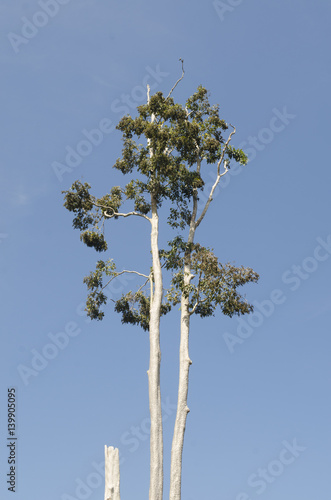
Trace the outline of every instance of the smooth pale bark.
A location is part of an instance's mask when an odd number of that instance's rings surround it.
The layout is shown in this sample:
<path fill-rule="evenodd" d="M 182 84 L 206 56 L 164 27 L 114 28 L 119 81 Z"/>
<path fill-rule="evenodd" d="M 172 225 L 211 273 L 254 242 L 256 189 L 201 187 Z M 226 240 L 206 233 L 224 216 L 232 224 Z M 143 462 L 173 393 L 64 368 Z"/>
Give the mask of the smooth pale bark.
<path fill-rule="evenodd" d="M 149 335 L 150 341 L 150 360 L 148 372 L 149 392 L 149 402 L 151 426 L 150 431 L 150 479 L 149 500 L 162 500 L 163 496 L 163 432 L 160 381 L 160 368 L 161 360 L 160 337 L 160 319 L 163 289 L 161 264 L 159 254 L 158 240 L 159 228 L 159 219 L 157 209 L 157 203 L 155 197 L 151 193 L 151 245 L 154 286 L 151 284 Z M 148 139 L 148 143 L 150 158 L 152 158 L 154 153 L 152 148 L 150 139 Z M 150 103 L 150 86 L 147 84 L 147 102 Z M 151 123 L 155 122 L 155 116 L 151 115 Z"/>
<path fill-rule="evenodd" d="M 174 429 L 171 454 L 170 489 L 169 500 L 181 500 L 182 461 L 182 457 L 187 414 L 190 412 L 187 403 L 189 376 L 189 369 L 192 362 L 189 356 L 189 340 L 190 318 L 192 312 L 189 308 L 189 298 L 182 293 L 181 300 L 181 330 L 180 334 L 179 377 L 177 411 Z M 221 177 L 226 174 L 228 170 L 225 162 L 223 174 L 220 171 L 220 167 L 224 157 L 225 148 L 222 155 L 217 165 L 217 177 L 210 191 L 208 199 L 200 216 L 197 221 L 198 196 L 196 189 L 193 196 L 193 207 L 187 244 L 192 244 L 194 241 L 195 231 L 203 219 L 207 211 L 212 200 L 213 194 L 218 184 Z M 191 252 L 187 249 L 184 259 L 184 287 L 190 284 L 192 278 L 191 269 Z M 197 172 L 200 173 L 201 165 L 201 161 L 198 153 L 197 166 Z M 225 146 L 228 145 L 235 130 L 229 136 Z"/>
<path fill-rule="evenodd" d="M 104 500 L 120 500 L 120 478 L 119 455 L 119 450 L 115 448 L 105 446 L 105 493 Z"/>
<path fill-rule="evenodd" d="M 188 299 L 182 295 L 181 302 L 181 327 L 180 350 L 180 366 L 179 379 L 178 398 L 176 418 L 172 445 L 171 458 L 170 487 L 170 500 L 180 500 L 181 496 L 182 457 L 186 419 L 189 409 L 187 405 L 188 386 L 189 376 L 189 368 L 192 362 L 189 357 L 189 328 L 190 316 L 188 306 Z M 191 278 L 187 277 L 187 285 Z"/>
<path fill-rule="evenodd" d="M 179 378 L 178 393 L 177 410 L 172 444 L 171 455 L 170 486 L 170 500 L 181 500 L 182 457 L 187 414 L 190 412 L 187 403 L 189 376 L 189 369 L 192 362 L 189 356 L 189 334 L 190 324 L 189 297 L 185 297 L 184 293 L 182 293 L 181 300 L 181 320 L 179 360 Z M 185 256 L 184 269 L 184 285 L 188 286 L 192 278 L 190 261 L 190 251 L 187 251 Z M 193 243 L 195 231 L 195 221 L 197 209 L 197 197 L 195 194 L 193 210 L 188 240 L 188 244 Z"/>
<path fill-rule="evenodd" d="M 150 340 L 150 361 L 148 373 L 149 387 L 149 401 L 151 425 L 150 436 L 150 481 L 149 500 L 162 500 L 163 494 L 163 440 L 160 377 L 161 349 L 160 351 L 160 318 L 162 298 L 162 273 L 159 255 L 158 240 L 159 221 L 157 210 L 156 201 L 152 196 L 151 201 L 152 205 L 151 232 L 151 245 L 153 265 L 154 291 L 151 295 L 150 324 L 149 328 Z"/>

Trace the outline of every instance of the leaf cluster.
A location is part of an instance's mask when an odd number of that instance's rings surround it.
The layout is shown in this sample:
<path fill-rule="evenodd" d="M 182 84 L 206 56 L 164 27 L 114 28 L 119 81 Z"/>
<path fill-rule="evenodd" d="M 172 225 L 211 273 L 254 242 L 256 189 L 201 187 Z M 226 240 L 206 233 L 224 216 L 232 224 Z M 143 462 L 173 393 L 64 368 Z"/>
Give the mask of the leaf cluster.
<path fill-rule="evenodd" d="M 107 303 L 107 297 L 104 292 L 107 284 L 104 287 L 103 280 L 104 276 L 110 277 L 108 283 L 117 276 L 116 267 L 112 259 L 105 261 L 101 260 L 97 261 L 96 267 L 95 271 L 91 271 L 89 275 L 84 278 L 83 281 L 86 285 L 89 292 L 87 298 L 85 312 L 86 310 L 88 316 L 92 319 L 102 320 L 104 316 L 104 312 L 100 308 Z"/>
<path fill-rule="evenodd" d="M 242 151 L 225 145 L 223 134 L 229 127 L 219 115 L 219 107 L 210 105 L 207 90 L 200 85 L 196 92 L 189 98 L 184 106 L 174 102 L 171 97 L 165 98 L 161 91 L 153 95 L 147 104 L 138 107 L 138 116 L 134 118 L 128 115 L 122 118 L 116 128 L 123 133 L 123 144 L 122 157 L 117 160 L 114 167 L 126 175 L 135 171 L 142 176 L 143 180 L 131 181 L 125 188 L 126 197 L 135 201 L 135 210 L 147 214 L 150 209 L 150 196 L 152 195 L 159 206 L 165 198 L 173 202 L 168 223 L 173 227 L 185 228 L 190 218 L 189 204 L 195 192 L 203 189 L 204 185 L 200 170 L 201 162 L 214 163 L 222 158 L 229 163 L 232 158 L 244 164 L 248 160 Z M 147 147 L 137 142 L 144 136 Z"/>
<path fill-rule="evenodd" d="M 213 251 L 198 244 L 189 245 L 183 241 L 182 237 L 178 236 L 169 242 L 170 250 L 166 251 L 160 251 L 160 256 L 166 269 L 173 271 L 171 286 L 167 293 L 167 301 L 173 305 L 179 303 L 181 294 L 189 298 L 190 312 L 204 317 L 213 315 L 218 305 L 223 313 L 228 316 L 247 314 L 254 309 L 238 291 L 238 288 L 249 282 L 257 282 L 259 277 L 251 268 L 237 267 L 229 263 L 221 265 Z M 185 262 L 188 266 L 192 273 L 189 280 L 184 279 Z"/>
<path fill-rule="evenodd" d="M 122 314 L 122 323 L 126 324 L 139 325 L 146 331 L 149 329 L 150 315 L 150 297 L 145 294 L 144 292 L 140 291 L 134 293 L 130 291 L 115 302 L 115 311 Z M 162 304 L 160 314 L 161 316 L 167 314 L 171 309 L 171 304 Z"/>
<path fill-rule="evenodd" d="M 64 205 L 67 210 L 74 213 L 73 224 L 73 228 L 81 230 L 80 238 L 88 247 L 92 247 L 99 252 L 106 251 L 108 247 L 103 234 L 99 225 L 101 220 L 103 224 L 105 218 L 112 217 L 116 218 L 116 214 L 121 206 L 122 200 L 122 192 L 119 186 L 113 187 L 109 193 L 98 199 L 91 195 L 89 191 L 91 187 L 88 183 L 82 183 L 76 180 L 68 191 L 63 191 L 64 195 Z"/>
<path fill-rule="evenodd" d="M 92 319 L 102 320 L 104 316 L 103 306 L 107 304 L 107 295 L 104 293 L 106 288 L 112 280 L 119 276 L 120 273 L 116 271 L 116 266 L 111 258 L 107 261 L 99 260 L 96 265 L 96 269 L 86 276 L 83 281 L 86 285 L 88 290 L 88 295 L 85 310 L 88 316 Z M 149 330 L 150 310 L 150 298 L 141 288 L 135 292 L 130 291 L 123 296 L 115 302 L 114 310 L 122 315 L 122 323 L 126 323 L 140 326 L 145 330 Z M 171 307 L 170 303 L 161 304 L 161 316 L 170 311 Z M 104 278 L 109 278 L 106 284 Z"/>
<path fill-rule="evenodd" d="M 88 228 L 94 221 L 91 211 L 93 208 L 93 200 L 89 192 L 91 186 L 87 183 L 82 184 L 81 182 L 75 181 L 71 186 L 70 190 L 61 192 L 65 194 L 64 201 L 64 207 L 75 214 L 73 221 L 73 227 L 76 229 L 84 230 Z"/>

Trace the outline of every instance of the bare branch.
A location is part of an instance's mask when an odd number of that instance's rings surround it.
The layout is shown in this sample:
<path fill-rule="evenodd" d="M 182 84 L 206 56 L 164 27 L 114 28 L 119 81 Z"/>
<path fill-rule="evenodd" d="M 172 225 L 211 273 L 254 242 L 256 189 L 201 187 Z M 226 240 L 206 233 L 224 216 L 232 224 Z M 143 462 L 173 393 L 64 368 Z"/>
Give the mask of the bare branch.
<path fill-rule="evenodd" d="M 139 275 L 137 276 L 141 276 L 147 279 L 149 279 L 150 275 L 146 275 L 142 273 L 140 273 L 136 271 L 126 270 L 124 270 L 118 273 L 116 273 L 117 275 L 118 276 L 125 273 L 134 274 Z"/>
<path fill-rule="evenodd" d="M 230 125 L 233 129 L 233 130 L 230 134 L 225 144 L 219 161 L 217 165 L 217 174 L 220 175 L 220 166 L 223 160 L 227 147 L 230 142 L 232 137 L 236 132 L 236 128 L 232 125 L 230 123 Z M 223 173 L 222 175 L 224 175 Z"/>
<path fill-rule="evenodd" d="M 132 274 L 136 274 L 143 277 L 147 278 L 147 280 L 145 284 L 142 286 L 146 286 L 145 285 L 150 278 L 151 277 L 136 271 L 124 270 L 122 271 L 117 273 L 102 287 L 101 291 L 105 289 L 109 284 L 112 281 L 119 276 L 125 273 Z M 139 291 L 142 287 L 140 287 Z"/>
<path fill-rule="evenodd" d="M 190 113 L 185 105 L 185 109 L 186 113 L 188 119 L 190 115 L 193 111 L 193 110 L 190 111 Z"/>
<path fill-rule="evenodd" d="M 167 99 L 169 98 L 174 90 L 178 84 L 183 78 L 185 73 L 184 68 L 184 62 L 182 58 L 180 58 L 179 61 L 181 61 L 182 65 L 182 73 L 181 77 L 180 77 L 172 88 L 167 97 Z"/>
<path fill-rule="evenodd" d="M 193 307 L 189 312 L 190 315 L 194 314 L 195 311 L 199 303 L 199 301 L 197 300 L 194 305 Z"/>
<path fill-rule="evenodd" d="M 123 217 L 136 216 L 144 218 L 148 220 L 149 221 L 151 221 L 151 219 L 147 216 L 144 214 L 139 213 L 134 211 L 127 213 L 120 213 L 114 212 L 114 214 L 110 215 L 105 212 L 104 211 L 104 216 L 107 218 L 119 217 Z"/>
<path fill-rule="evenodd" d="M 224 171 L 222 174 L 219 174 L 219 177 L 221 177 L 225 175 L 228 171 L 229 169 L 227 167 L 228 160 L 224 160 L 224 165 L 223 163 Z"/>
<path fill-rule="evenodd" d="M 146 280 L 144 284 L 140 286 L 136 293 L 137 293 L 143 288 L 144 288 L 149 281 L 150 279 L 150 275 Z"/>
<path fill-rule="evenodd" d="M 198 220 L 196 221 L 195 226 L 197 228 L 203 219 L 213 198 L 213 194 L 219 182 L 220 178 L 228 172 L 227 163 L 227 161 L 224 162 L 224 168 L 225 170 L 221 175 L 220 170 L 220 166 L 224 158 L 224 155 L 226 151 L 227 147 L 236 131 L 235 127 L 230 124 L 233 129 L 234 129 L 230 134 L 224 146 L 220 159 L 217 164 L 217 176 L 215 181 L 210 191 L 210 193 L 208 199 Z"/>
<path fill-rule="evenodd" d="M 190 315 L 192 315 L 195 311 L 197 307 L 197 306 L 207 301 L 207 298 L 205 298 L 201 300 L 197 299 L 197 300 L 194 305 L 192 309 L 189 312 Z"/>
<path fill-rule="evenodd" d="M 149 149 L 150 158 L 154 157 L 153 156 L 153 150 L 150 145 L 151 144 L 151 140 L 149 137 L 147 140 L 148 149 Z M 148 83 L 147 85 L 147 104 L 151 103 L 150 102 L 150 87 Z M 154 114 L 154 112 L 151 116 L 150 122 L 153 124 L 156 118 Z M 150 218 L 149 220 L 151 220 Z"/>
<path fill-rule="evenodd" d="M 123 217 L 127 217 L 132 216 L 132 215 L 141 217 L 151 221 L 151 219 L 147 216 L 138 212 L 133 211 L 128 213 L 119 213 L 115 212 L 112 208 L 105 205 L 101 205 L 96 203 L 93 203 L 93 205 L 104 210 L 103 215 L 106 218 Z M 108 214 L 106 210 L 112 210 L 113 212 L 112 214 Z"/>
<path fill-rule="evenodd" d="M 191 311 L 189 311 L 190 315 L 192 315 L 195 311 L 199 303 L 200 303 L 204 301 L 200 301 L 200 283 L 202 274 L 202 270 L 200 270 L 199 274 L 198 283 L 196 287 L 197 296 L 196 301 L 196 302 L 193 307 Z"/>
<path fill-rule="evenodd" d="M 164 153 L 168 156 L 170 156 L 172 152 L 173 152 L 175 148 L 170 149 L 166 148 L 164 151 Z"/>

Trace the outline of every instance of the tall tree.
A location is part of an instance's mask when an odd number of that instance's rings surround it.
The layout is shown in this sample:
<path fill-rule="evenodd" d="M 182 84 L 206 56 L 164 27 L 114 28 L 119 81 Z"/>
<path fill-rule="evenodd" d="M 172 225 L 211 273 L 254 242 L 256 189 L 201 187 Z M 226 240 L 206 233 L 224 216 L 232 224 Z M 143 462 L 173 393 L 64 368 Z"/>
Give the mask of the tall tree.
<path fill-rule="evenodd" d="M 225 316 L 247 314 L 254 309 L 237 290 L 246 283 L 258 281 L 258 276 L 252 269 L 220 263 L 212 250 L 194 242 L 196 230 L 203 221 L 212 201 L 215 190 L 222 176 L 227 174 L 233 161 L 245 165 L 248 159 L 242 150 L 234 148 L 230 143 L 236 129 L 220 118 L 218 105 L 210 105 L 207 90 L 201 86 L 183 105 L 173 102 L 172 93 L 184 75 L 184 70 L 166 98 L 160 91 L 151 96 L 148 87 L 146 105 L 138 106 L 136 117 L 124 116 L 116 127 L 123 133 L 123 151 L 113 167 L 131 178 L 124 187 L 116 186 L 99 199 L 90 193 L 91 185 L 77 181 L 65 193 L 65 208 L 74 213 L 73 226 L 81 231 L 80 239 L 98 252 L 108 251 L 104 233 L 104 223 L 110 219 L 133 217 L 143 218 L 150 224 L 152 265 L 149 272 L 130 270 L 118 271 L 112 259 L 97 261 L 96 269 L 83 279 L 88 289 L 86 313 L 93 319 L 102 320 L 108 299 L 105 290 L 110 282 L 123 273 L 134 273 L 143 279 L 142 285 L 135 291 L 126 292 L 115 303 L 115 311 L 122 315 L 122 322 L 140 326 L 149 333 L 150 347 L 150 361 L 148 373 L 151 428 L 150 439 L 150 500 L 163 500 L 163 441 L 160 378 L 161 351 L 160 346 L 160 318 L 171 310 L 173 306 L 180 303 L 180 336 L 178 400 L 171 455 L 170 486 L 170 500 L 181 500 L 182 457 L 184 437 L 188 409 L 187 402 L 190 360 L 189 353 L 190 318 L 194 314 L 204 317 L 213 315 L 218 305 Z M 115 461 L 107 467 L 117 476 L 107 480 L 105 499 L 119 500 L 119 482 L 118 453 L 106 448 L 106 459 Z M 177 232 L 167 249 L 159 249 L 159 214 L 162 204 L 168 211 L 167 223 Z M 199 205 L 199 197 L 205 186 L 203 177 L 211 168 L 215 173 L 215 180 L 204 204 Z M 163 295 L 163 273 L 169 271 L 171 276 L 170 286 Z M 128 212 L 121 212 L 122 204 L 132 203 Z M 145 145 L 136 141 L 145 138 Z"/>

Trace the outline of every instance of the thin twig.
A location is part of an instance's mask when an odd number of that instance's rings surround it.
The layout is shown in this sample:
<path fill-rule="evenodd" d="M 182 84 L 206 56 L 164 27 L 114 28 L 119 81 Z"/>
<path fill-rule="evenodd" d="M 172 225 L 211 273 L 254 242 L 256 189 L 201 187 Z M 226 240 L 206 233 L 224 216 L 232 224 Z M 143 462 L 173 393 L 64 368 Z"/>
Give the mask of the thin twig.
<path fill-rule="evenodd" d="M 145 287 L 148 282 L 150 278 L 151 277 L 148 277 L 143 285 L 140 286 L 136 293 L 137 294 L 141 289 Z"/>
<path fill-rule="evenodd" d="M 182 58 L 180 58 L 179 61 L 181 61 L 182 65 L 182 73 L 181 77 L 180 77 L 172 88 L 167 97 L 167 99 L 169 98 L 174 90 L 178 84 L 183 78 L 185 73 L 184 68 L 184 62 Z"/>
<path fill-rule="evenodd" d="M 133 274 L 131 273 L 147 278 L 146 284 L 149 279 L 149 276 L 146 275 L 138 272 L 136 271 L 123 270 L 123 271 L 116 273 L 101 289 L 101 291 L 105 289 L 109 284 L 110 282 L 122 274 L 126 273 Z M 144 284 L 143 286 L 145 286 Z"/>

